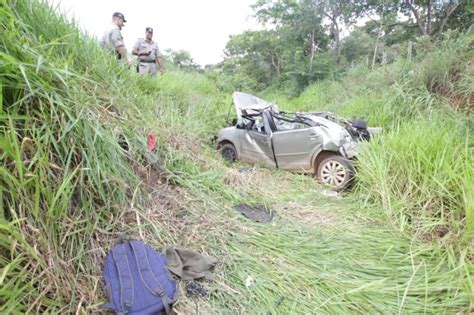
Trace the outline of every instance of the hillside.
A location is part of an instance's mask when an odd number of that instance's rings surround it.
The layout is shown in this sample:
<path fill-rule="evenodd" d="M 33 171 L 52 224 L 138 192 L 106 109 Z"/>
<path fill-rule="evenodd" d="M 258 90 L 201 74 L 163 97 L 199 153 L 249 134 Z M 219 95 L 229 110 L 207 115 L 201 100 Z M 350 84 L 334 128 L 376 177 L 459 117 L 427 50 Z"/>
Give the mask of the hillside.
<path fill-rule="evenodd" d="M 101 274 L 104 258 L 120 231 L 141 239 L 160 249 L 175 243 L 218 258 L 214 281 L 203 283 L 211 295 L 194 301 L 182 294 L 175 308 L 182 314 L 194 314 L 196 301 L 200 313 L 285 314 L 338 313 L 470 313 L 474 304 L 472 234 L 474 197 L 472 108 L 463 105 L 472 99 L 472 35 L 461 36 L 431 53 L 425 62 L 399 63 L 370 72 L 356 67 L 342 81 L 326 81 L 309 87 L 298 99 L 287 100 L 277 95 L 282 106 L 295 109 L 326 108 L 341 114 L 362 116 L 388 130 L 379 140 L 364 147 L 355 189 L 337 198 L 325 195 L 313 177 L 243 165 L 226 165 L 214 150 L 213 137 L 232 115 L 230 95 L 219 91 L 215 83 L 201 74 L 171 72 L 155 80 L 144 79 L 117 63 L 92 41 L 41 1 L 1 0 L 0 15 L 0 162 L 0 313 L 92 313 L 106 300 Z M 262 204 L 274 210 L 275 220 L 270 224 L 250 222 L 231 208 L 238 203 Z M 154 152 L 146 149 L 149 132 L 157 136 L 158 147 Z M 439 79 L 453 89 L 452 95 L 439 92 Z M 447 66 L 429 74 L 433 60 Z M 446 56 L 451 56 L 453 63 L 445 63 Z"/>

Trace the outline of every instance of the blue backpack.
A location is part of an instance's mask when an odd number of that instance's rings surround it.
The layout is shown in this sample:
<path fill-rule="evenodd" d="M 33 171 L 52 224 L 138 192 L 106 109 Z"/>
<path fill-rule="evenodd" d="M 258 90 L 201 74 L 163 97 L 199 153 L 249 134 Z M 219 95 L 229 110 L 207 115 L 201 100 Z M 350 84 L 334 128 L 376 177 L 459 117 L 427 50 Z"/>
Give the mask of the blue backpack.
<path fill-rule="evenodd" d="M 150 246 L 138 240 L 131 240 L 120 243 L 114 246 L 107 255 L 103 273 L 104 278 L 109 296 L 109 303 L 102 307 L 114 311 L 118 314 L 122 315 L 127 314 L 155 314 L 164 311 L 169 315 L 172 304 L 176 301 L 178 291 L 175 280 L 173 280 L 167 269 L 165 258 Z"/>

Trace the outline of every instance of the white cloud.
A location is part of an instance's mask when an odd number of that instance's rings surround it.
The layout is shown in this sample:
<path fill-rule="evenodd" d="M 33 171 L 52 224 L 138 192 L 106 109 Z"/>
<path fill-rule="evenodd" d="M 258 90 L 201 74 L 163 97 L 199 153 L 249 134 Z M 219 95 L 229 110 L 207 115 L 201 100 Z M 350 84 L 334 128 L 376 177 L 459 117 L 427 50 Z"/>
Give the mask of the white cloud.
<path fill-rule="evenodd" d="M 260 29 L 251 17 L 252 13 L 250 6 L 255 0 L 171 0 L 165 1 L 133 0 L 47 0 L 55 5 L 59 3 L 61 11 L 66 11 L 68 17 L 75 17 L 81 28 L 89 33 L 100 37 L 110 23 L 113 12 L 118 11 L 124 14 L 127 22 L 122 31 L 128 51 L 130 50 L 137 39 L 144 36 L 145 27 L 150 26 L 154 28 L 154 38 L 163 52 L 167 47 L 175 50 L 182 49 L 189 51 L 196 62 L 202 65 L 216 63 L 223 59 L 223 50 L 230 35 L 237 34 L 249 29 Z"/>

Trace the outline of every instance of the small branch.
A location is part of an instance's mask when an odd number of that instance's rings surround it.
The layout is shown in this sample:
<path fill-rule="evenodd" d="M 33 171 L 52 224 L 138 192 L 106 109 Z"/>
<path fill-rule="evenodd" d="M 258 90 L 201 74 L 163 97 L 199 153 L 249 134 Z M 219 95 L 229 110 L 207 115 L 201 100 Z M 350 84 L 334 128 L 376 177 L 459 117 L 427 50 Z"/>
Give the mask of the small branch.
<path fill-rule="evenodd" d="M 398 26 L 402 26 L 406 28 L 416 28 L 419 26 L 416 24 L 407 24 L 402 22 L 398 22 L 396 23 L 392 23 L 394 24 L 387 25 L 387 27 L 390 31 L 393 27 Z"/>
<path fill-rule="evenodd" d="M 280 71 L 279 67 L 278 58 L 276 58 L 274 54 L 271 51 L 270 55 L 271 53 L 271 61 L 272 65 L 274 68 L 277 74 L 278 77 L 280 75 Z M 274 60 L 277 59 L 277 61 Z"/>
<path fill-rule="evenodd" d="M 332 16 L 325 12 L 323 12 L 326 17 L 327 17 L 332 21 L 334 19 L 333 16 Z"/>
<path fill-rule="evenodd" d="M 426 31 L 423 27 L 421 21 L 418 11 L 413 5 L 411 0 L 404 0 L 404 3 L 408 5 L 410 8 L 415 17 L 416 22 L 419 28 L 423 35 L 427 35 Z"/>
<path fill-rule="evenodd" d="M 454 0 L 450 0 L 450 1 L 445 12 L 443 19 L 437 34 L 437 38 L 440 38 L 442 34 L 443 30 L 447 23 L 449 18 L 454 11 L 455 11 L 459 4 L 454 4 L 453 1 Z"/>
<path fill-rule="evenodd" d="M 312 31 L 311 42 L 311 55 L 309 71 L 311 74 L 313 62 L 315 51 L 314 33 L 314 30 Z"/>
<path fill-rule="evenodd" d="M 432 0 L 429 0 L 428 4 L 427 21 L 427 26 L 426 28 L 428 35 L 431 35 L 432 14 Z"/>

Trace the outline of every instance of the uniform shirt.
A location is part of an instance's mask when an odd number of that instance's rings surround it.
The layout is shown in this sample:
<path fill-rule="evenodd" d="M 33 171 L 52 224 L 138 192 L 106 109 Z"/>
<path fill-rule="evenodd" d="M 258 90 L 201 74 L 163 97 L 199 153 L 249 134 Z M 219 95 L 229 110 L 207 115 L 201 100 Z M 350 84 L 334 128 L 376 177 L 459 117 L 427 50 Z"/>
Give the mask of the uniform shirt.
<path fill-rule="evenodd" d="M 144 61 L 154 61 L 159 57 L 161 56 L 157 43 L 153 41 L 149 42 L 147 42 L 144 38 L 140 38 L 136 43 L 133 48 L 134 51 L 138 51 L 140 53 L 151 52 L 150 55 L 146 56 L 138 56 L 139 60 Z"/>
<path fill-rule="evenodd" d="M 117 50 L 119 47 L 124 46 L 124 43 L 122 35 L 120 29 L 117 25 L 113 24 L 112 24 L 110 28 L 105 32 L 101 40 L 102 47 L 106 47 L 113 50 Z"/>

